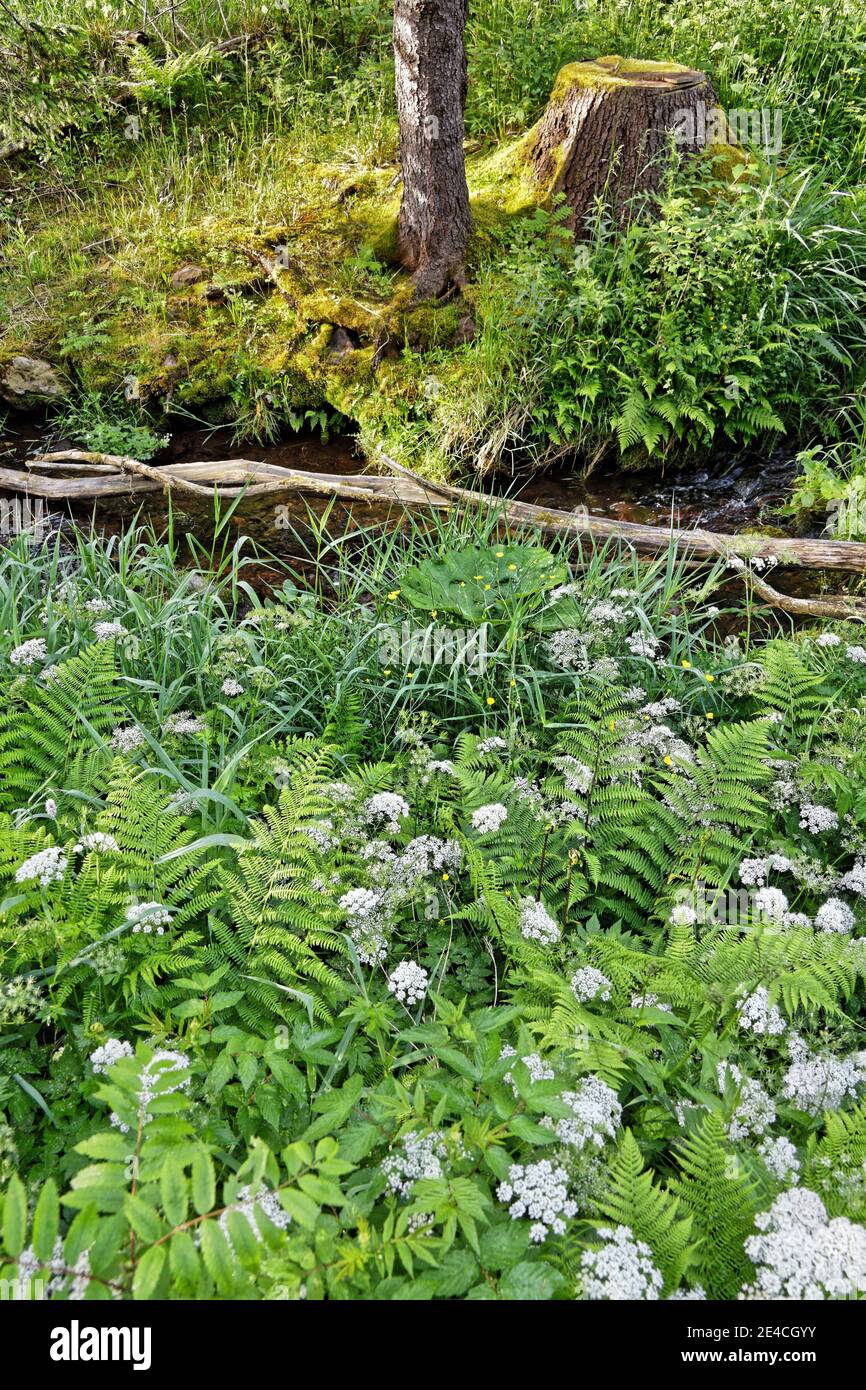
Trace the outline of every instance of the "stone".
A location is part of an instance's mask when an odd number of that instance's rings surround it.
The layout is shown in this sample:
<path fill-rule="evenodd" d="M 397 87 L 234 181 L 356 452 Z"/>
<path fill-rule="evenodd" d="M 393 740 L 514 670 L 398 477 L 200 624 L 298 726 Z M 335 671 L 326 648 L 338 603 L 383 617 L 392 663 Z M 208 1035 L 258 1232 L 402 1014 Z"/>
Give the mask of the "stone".
<path fill-rule="evenodd" d="M 171 277 L 171 287 L 176 288 L 183 288 L 189 285 L 194 284 L 206 277 L 206 271 L 200 267 L 192 264 L 185 264 L 176 270 Z"/>
<path fill-rule="evenodd" d="M 64 397 L 65 391 L 53 367 L 46 361 L 26 356 L 15 356 L 5 368 L 0 379 L 0 396 L 8 403 L 24 407 Z"/>

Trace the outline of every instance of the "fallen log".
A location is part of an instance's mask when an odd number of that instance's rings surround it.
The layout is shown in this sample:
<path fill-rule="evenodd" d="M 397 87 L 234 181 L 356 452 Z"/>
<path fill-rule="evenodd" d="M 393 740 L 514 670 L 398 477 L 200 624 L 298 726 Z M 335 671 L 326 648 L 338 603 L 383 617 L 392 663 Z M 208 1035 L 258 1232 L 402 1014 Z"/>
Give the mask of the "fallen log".
<path fill-rule="evenodd" d="M 723 534 L 696 528 L 657 527 L 591 516 L 583 509 L 570 513 L 427 480 L 381 453 L 377 457 L 393 476 L 319 474 L 243 459 L 165 465 L 155 468 L 130 458 L 74 449 L 43 455 L 28 461 L 28 467 L 42 466 L 54 471 L 71 465 L 91 467 L 95 475 L 69 479 L 0 468 L 0 487 L 67 502 L 177 489 L 203 500 L 215 495 L 257 497 L 288 492 L 366 505 L 481 510 L 500 509 L 503 522 L 557 536 L 621 541 L 640 555 L 658 555 L 674 545 L 681 557 L 692 560 L 727 559 L 735 574 L 740 574 L 765 602 L 793 615 L 866 620 L 866 602 L 847 597 L 801 598 L 783 594 L 754 572 L 754 563 L 866 573 L 866 544 L 861 542 Z"/>

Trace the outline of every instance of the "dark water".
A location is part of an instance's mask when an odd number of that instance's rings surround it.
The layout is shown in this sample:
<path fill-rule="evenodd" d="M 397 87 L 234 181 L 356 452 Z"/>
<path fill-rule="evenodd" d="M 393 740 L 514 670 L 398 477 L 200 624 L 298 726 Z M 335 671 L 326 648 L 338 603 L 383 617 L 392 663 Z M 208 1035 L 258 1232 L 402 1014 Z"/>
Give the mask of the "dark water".
<path fill-rule="evenodd" d="M 563 510 L 586 508 L 591 515 L 656 525 L 697 525 L 724 532 L 758 528 L 780 533 L 791 530 L 779 513 L 798 469 L 793 452 L 780 449 L 766 456 L 751 454 L 668 472 L 607 469 L 584 478 L 578 470 L 567 466 L 522 482 L 510 480 L 496 486 L 521 500 Z M 232 443 L 231 430 L 190 427 L 174 431 L 169 445 L 151 463 L 225 460 L 242 458 L 310 471 L 347 475 L 363 471 L 364 463 L 351 436 L 337 436 L 326 442 L 309 436 L 291 435 L 273 444 Z M 0 438 L 0 466 L 23 469 L 28 458 L 70 444 L 37 417 L 16 416 Z M 140 511 L 156 519 L 165 512 L 164 498 L 157 493 L 137 497 L 104 499 L 98 503 L 97 516 L 108 522 Z M 269 543 L 279 539 L 274 498 L 268 498 L 264 505 L 253 498 L 238 510 L 238 523 L 243 516 L 250 533 Z M 188 495 L 175 494 L 181 510 L 200 508 Z M 91 503 L 72 504 L 72 515 L 92 514 Z M 306 503 L 297 510 L 300 517 L 306 516 Z"/>

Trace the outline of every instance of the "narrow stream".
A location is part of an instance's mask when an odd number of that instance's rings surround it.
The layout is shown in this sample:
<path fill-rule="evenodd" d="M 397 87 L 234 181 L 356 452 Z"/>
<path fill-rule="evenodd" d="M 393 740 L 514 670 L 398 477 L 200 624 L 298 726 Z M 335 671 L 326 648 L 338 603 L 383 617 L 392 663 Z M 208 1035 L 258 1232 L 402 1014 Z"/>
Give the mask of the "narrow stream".
<path fill-rule="evenodd" d="M 593 516 L 657 525 L 700 526 L 725 533 L 758 528 L 777 534 L 792 533 L 790 521 L 779 514 L 798 470 L 794 452 L 781 448 L 765 456 L 750 453 L 666 473 L 645 471 L 599 470 L 586 479 L 570 466 L 525 480 L 503 479 L 500 490 L 525 501 L 563 510 L 586 509 Z M 363 471 L 363 461 L 351 436 L 337 436 L 324 443 L 319 437 L 290 434 L 274 444 L 233 443 L 231 428 L 216 429 L 192 426 L 175 430 L 167 447 L 150 462 L 155 464 L 244 458 L 309 471 L 346 475 Z M 268 496 L 243 501 L 230 519 L 231 535 L 249 534 L 262 549 L 282 558 L 300 559 L 293 530 L 306 531 L 311 510 L 321 513 L 326 504 L 322 499 Z M 138 514 L 161 528 L 167 516 L 166 500 L 160 492 L 62 504 L 45 504 L 57 524 L 66 516 L 86 525 L 94 519 L 101 530 L 116 531 Z M 23 471 L 27 460 L 40 453 L 72 446 L 48 422 L 35 416 L 11 416 L 0 439 L 0 466 Z M 191 531 L 206 545 L 214 531 L 213 505 L 208 501 L 177 493 L 172 507 L 177 528 Z M 394 518 L 380 502 L 353 514 L 348 503 L 333 504 L 329 524 L 331 535 L 370 524 L 394 525 Z M 806 574 L 791 574 L 796 592 L 806 592 L 814 584 Z"/>

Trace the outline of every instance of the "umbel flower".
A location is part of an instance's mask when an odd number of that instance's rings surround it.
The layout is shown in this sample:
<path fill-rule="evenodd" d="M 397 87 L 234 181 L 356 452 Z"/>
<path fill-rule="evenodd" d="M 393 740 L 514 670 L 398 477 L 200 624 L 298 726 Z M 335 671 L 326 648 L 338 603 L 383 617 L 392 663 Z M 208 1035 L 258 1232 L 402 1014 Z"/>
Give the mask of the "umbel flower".
<path fill-rule="evenodd" d="M 745 1252 L 757 1268 L 754 1282 L 744 1286 L 739 1295 L 741 1299 L 780 1300 L 817 1300 L 851 1298 L 866 1292 L 866 1229 L 841 1216 L 830 1219 L 821 1198 L 813 1191 L 795 1187 L 777 1197 L 769 1210 L 756 1216 L 755 1224 L 762 1233 L 745 1239 Z"/>
<path fill-rule="evenodd" d="M 543 945 L 554 945 L 560 940 L 560 928 L 544 907 L 542 903 L 533 898 L 525 897 L 520 900 L 519 930 L 524 939 L 536 941 Z"/>
<path fill-rule="evenodd" d="M 474 811 L 471 819 L 472 827 L 480 834 L 489 834 L 499 830 L 508 818 L 508 812 L 506 807 L 499 803 L 492 803 L 481 807 Z"/>
<path fill-rule="evenodd" d="M 619 1301 L 658 1300 L 663 1284 L 663 1277 L 654 1262 L 651 1249 L 646 1243 L 636 1239 L 630 1227 L 620 1225 L 613 1228 L 601 1228 L 598 1233 L 606 1243 L 600 1249 L 584 1251 L 581 1260 L 582 1288 L 584 1298 L 591 1300 Z"/>
<path fill-rule="evenodd" d="M 428 985 L 428 972 L 414 961 L 401 961 L 388 978 L 388 988 L 398 1001 L 407 1005 L 412 1005 L 422 1002 L 426 994 Z"/>
<path fill-rule="evenodd" d="M 594 999 L 609 1001 L 611 997 L 611 981 L 599 970 L 592 966 L 582 966 L 571 977 L 570 986 L 571 990 L 578 1002 L 587 1002 Z"/>
<path fill-rule="evenodd" d="M 65 851 L 61 847 L 51 846 L 31 856 L 18 867 L 15 873 L 16 882 L 21 883 L 37 880 L 44 887 L 52 882 L 61 880 L 67 867 L 68 861 Z"/>
<path fill-rule="evenodd" d="M 508 1181 L 498 1185 L 497 1192 L 498 1199 L 509 1206 L 509 1214 L 513 1220 L 528 1216 L 533 1222 L 529 1232 L 534 1243 L 542 1243 L 550 1233 L 561 1235 L 565 1233 L 567 1220 L 577 1215 L 577 1204 L 568 1195 L 568 1177 L 565 1169 L 546 1159 L 524 1165 L 512 1164 L 509 1170 Z"/>

